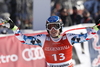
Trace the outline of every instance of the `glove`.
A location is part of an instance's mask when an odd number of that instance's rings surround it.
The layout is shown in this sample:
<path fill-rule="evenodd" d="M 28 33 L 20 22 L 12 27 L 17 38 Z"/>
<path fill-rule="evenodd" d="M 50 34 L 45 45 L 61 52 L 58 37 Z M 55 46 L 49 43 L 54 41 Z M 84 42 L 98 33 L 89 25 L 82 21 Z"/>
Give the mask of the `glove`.
<path fill-rule="evenodd" d="M 98 29 L 100 30 L 100 18 L 96 24 Z"/>
<path fill-rule="evenodd" d="M 6 18 L 0 19 L 0 23 L 2 23 L 0 25 L 5 26 L 8 28 L 12 29 L 13 27 L 14 29 L 14 25 L 15 25 L 13 21 L 8 17 Z"/>
<path fill-rule="evenodd" d="M 100 30 L 100 18 L 97 23 L 96 21 L 96 25 L 91 28 L 95 29 L 96 31 Z"/>

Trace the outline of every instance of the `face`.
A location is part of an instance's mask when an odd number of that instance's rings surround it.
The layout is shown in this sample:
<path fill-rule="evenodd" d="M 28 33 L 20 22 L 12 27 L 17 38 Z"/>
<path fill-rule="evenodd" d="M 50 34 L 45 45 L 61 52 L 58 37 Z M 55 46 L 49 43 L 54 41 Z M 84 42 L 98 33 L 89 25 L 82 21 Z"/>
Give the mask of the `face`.
<path fill-rule="evenodd" d="M 55 38 L 55 37 L 59 36 L 60 32 L 59 29 L 55 29 L 54 27 L 50 30 L 49 31 L 49 35 L 50 33 L 51 37 Z"/>
<path fill-rule="evenodd" d="M 48 30 L 50 35 L 54 38 L 58 36 L 59 36 L 60 32 L 59 29 L 61 28 L 60 24 L 48 24 L 47 26 L 47 30 Z"/>
<path fill-rule="evenodd" d="M 61 13 L 61 15 L 66 16 L 68 15 L 67 10 L 68 9 L 64 9 Z"/>

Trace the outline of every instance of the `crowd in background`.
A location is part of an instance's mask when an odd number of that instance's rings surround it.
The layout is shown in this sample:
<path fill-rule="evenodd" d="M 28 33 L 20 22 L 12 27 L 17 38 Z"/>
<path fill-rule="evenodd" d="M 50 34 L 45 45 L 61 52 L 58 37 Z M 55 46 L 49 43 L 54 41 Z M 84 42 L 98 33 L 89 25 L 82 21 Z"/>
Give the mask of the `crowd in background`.
<path fill-rule="evenodd" d="M 32 27 L 32 23 L 33 17 L 32 13 L 33 7 L 33 0 L 0 0 L 0 17 L 7 17 L 7 16 L 11 18 L 16 25 L 21 29 L 31 29 Z M 2 26 L 0 26 L 1 27 L 0 30 L 0 34 L 2 32 L 6 34 L 9 30 L 4 28 L 4 30 Z"/>
<path fill-rule="evenodd" d="M 100 16 L 100 0 L 51 0 L 51 15 L 58 15 L 62 20 L 64 24 L 64 27 L 69 26 L 80 24 L 87 23 L 96 23 L 98 20 Z M 33 18 L 34 18 L 32 13 L 33 11 L 33 4 L 34 0 L 0 0 L 0 17 L 5 16 L 10 16 L 10 17 L 14 22 L 20 29 L 32 29 L 32 24 Z M 6 32 L 10 30 L 8 29 L 7 29 L 4 27 L 0 26 L 0 33 L 4 34 L 8 33 Z"/>
<path fill-rule="evenodd" d="M 80 24 L 87 23 L 96 23 L 100 17 L 100 0 L 77 0 L 79 1 L 73 0 L 68 0 L 70 1 L 66 0 L 62 1 L 64 2 L 60 2 L 63 0 L 58 0 L 60 1 L 56 1 L 54 4 L 54 8 L 53 6 L 52 9 L 51 15 L 56 15 L 60 16 L 60 17 L 62 20 L 64 24 L 64 26 L 68 26 Z M 52 0 L 54 1 L 56 0 Z"/>

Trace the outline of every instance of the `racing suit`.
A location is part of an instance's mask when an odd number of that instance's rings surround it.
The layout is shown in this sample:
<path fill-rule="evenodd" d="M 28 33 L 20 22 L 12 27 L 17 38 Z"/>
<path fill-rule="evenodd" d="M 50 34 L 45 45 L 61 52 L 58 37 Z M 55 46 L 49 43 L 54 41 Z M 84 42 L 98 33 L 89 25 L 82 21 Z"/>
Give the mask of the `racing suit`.
<path fill-rule="evenodd" d="M 88 29 L 87 33 L 83 34 L 66 33 L 62 33 L 64 34 L 62 35 L 58 38 L 53 38 L 48 34 L 41 34 L 33 36 L 27 36 L 21 33 L 21 31 L 17 28 L 13 30 L 16 36 L 20 41 L 21 42 L 24 44 L 33 45 L 38 45 L 42 47 L 44 52 L 47 63 L 49 67 L 71 67 L 73 66 L 72 61 L 72 52 L 73 44 L 75 43 L 79 43 L 90 40 L 97 32 L 97 31 L 93 29 L 95 28 L 88 28 Z"/>

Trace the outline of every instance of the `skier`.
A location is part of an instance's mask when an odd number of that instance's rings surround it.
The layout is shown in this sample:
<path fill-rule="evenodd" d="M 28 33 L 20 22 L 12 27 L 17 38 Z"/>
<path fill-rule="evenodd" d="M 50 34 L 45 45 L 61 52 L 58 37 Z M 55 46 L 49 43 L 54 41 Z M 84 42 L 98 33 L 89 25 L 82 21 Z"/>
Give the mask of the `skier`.
<path fill-rule="evenodd" d="M 48 33 L 49 34 L 41 34 L 33 36 L 27 36 L 21 33 L 21 32 L 18 28 L 13 22 L 10 18 L 3 19 L 6 20 L 2 22 L 2 26 L 6 26 L 6 27 L 11 29 L 19 40 L 21 42 L 24 44 L 33 45 L 38 45 L 42 47 L 44 52 L 47 64 L 50 67 L 73 67 L 72 58 L 72 52 L 73 44 L 76 43 L 81 43 L 89 40 L 94 37 L 95 34 L 97 34 L 97 32 L 99 29 L 99 25 L 96 25 L 90 28 L 89 26 L 88 31 L 88 32 L 84 34 L 80 34 L 68 33 L 67 32 L 62 34 L 62 30 L 63 24 L 62 20 L 57 16 L 51 16 L 47 19 L 46 24 L 46 29 Z"/>

